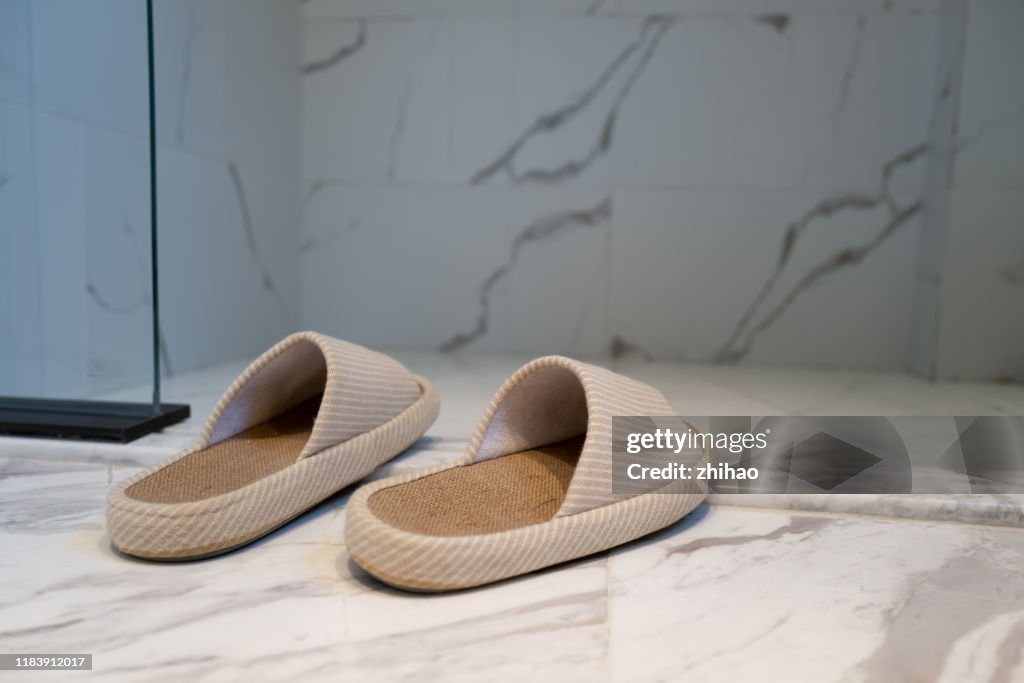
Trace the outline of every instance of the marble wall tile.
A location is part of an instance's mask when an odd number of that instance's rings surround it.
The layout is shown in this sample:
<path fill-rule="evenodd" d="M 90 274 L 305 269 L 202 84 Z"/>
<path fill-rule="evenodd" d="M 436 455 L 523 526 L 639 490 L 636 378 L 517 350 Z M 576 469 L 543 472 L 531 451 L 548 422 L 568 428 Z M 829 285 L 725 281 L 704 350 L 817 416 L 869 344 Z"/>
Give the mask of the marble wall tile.
<path fill-rule="evenodd" d="M 160 145 L 175 147 L 223 160 L 228 160 L 227 130 L 231 124 L 229 118 L 230 104 L 224 96 L 229 75 L 226 63 L 226 24 L 228 20 L 225 2 L 204 0 L 156 0 L 154 4 L 155 48 L 159 57 L 156 61 L 157 132 Z"/>
<path fill-rule="evenodd" d="M 505 152 L 510 141 L 520 134 L 523 123 L 516 110 L 515 88 L 511 85 L 515 79 L 518 44 L 518 23 L 487 17 L 458 17 L 450 21 L 451 83 L 451 176 L 457 182 L 468 182 L 480 168 Z"/>
<path fill-rule="evenodd" d="M 949 230 L 943 274 L 943 311 L 939 331 L 938 369 L 941 376 L 959 378 L 988 377 L 1019 380 L 1024 377 L 1024 322 L 1020 313 L 1024 304 L 1024 192 L 1016 189 L 954 188 L 950 199 Z"/>
<path fill-rule="evenodd" d="M 450 157 L 449 102 L 449 23 L 438 21 L 360 21 L 307 25 L 304 40 L 303 75 L 303 166 L 306 176 L 314 179 L 399 181 L 408 179 L 447 180 Z"/>
<path fill-rule="evenodd" d="M 39 109 L 85 123 L 141 138 L 148 135 L 145 6 L 131 0 L 100 0 L 70 3 L 59 0 L 32 0 L 31 28 L 34 101 Z"/>
<path fill-rule="evenodd" d="M 962 87 L 962 57 L 965 41 L 966 2 L 962 0 L 946 0 L 937 18 L 935 81 L 932 90 L 928 137 L 928 154 L 923 194 L 924 206 L 916 266 L 917 281 L 909 355 L 910 369 L 920 377 L 935 377 L 937 366 L 938 331 L 942 305 L 942 271 L 949 210 L 949 189 L 952 177 L 956 130 Z"/>
<path fill-rule="evenodd" d="M 954 183 L 959 186 L 1009 187 L 1024 188 L 1024 165 L 1020 162 L 1024 154 L 1024 83 L 1020 77 L 1020 66 L 1024 57 L 1024 46 L 1020 39 L 1024 24 L 1024 6 L 1011 0 L 971 0 L 968 4 L 966 44 Z"/>
<path fill-rule="evenodd" d="M 972 378 L 985 377 L 1020 381 L 1024 376 L 1024 330 L 1018 313 L 1024 306 L 1024 180 L 1019 159 L 1024 146 L 1024 87 L 1015 68 L 1024 53 L 1017 38 L 1024 29 L 1024 13 L 1018 3 L 989 0 L 971 0 L 966 7 L 962 57 L 958 124 L 951 157 L 946 234 L 942 256 L 940 310 L 933 375 L 946 378 Z"/>
<path fill-rule="evenodd" d="M 279 1 L 241 2 L 234 0 L 158 0 L 155 5 L 158 129 L 160 143 L 262 172 L 293 179 L 299 176 L 298 128 L 299 124 L 299 26 L 297 13 Z"/>
<path fill-rule="evenodd" d="M 38 247 L 38 234 L 35 229 L 37 210 L 33 193 L 36 164 L 32 150 L 35 116 L 30 108 L 9 104 L 0 104 L 0 284 L 0 320 L 6 321 L 0 328 L 0 357 L 9 360 L 0 364 L 0 385 L 15 393 L 38 391 L 42 380 L 40 325 L 40 288 L 36 270 Z"/>
<path fill-rule="evenodd" d="M 565 183 L 592 185 L 699 185 L 789 183 L 783 171 L 785 93 L 787 53 L 771 29 L 755 36 L 763 30 L 745 17 L 739 20 L 699 17 L 682 19 L 629 17 L 614 19 L 529 19 L 517 24 L 517 58 L 514 68 L 515 134 L 508 138 L 500 156 L 482 159 L 470 182 Z"/>
<path fill-rule="evenodd" d="M 871 192 L 877 186 L 878 170 L 897 152 L 928 142 L 928 123 L 932 104 L 937 18 L 930 16 L 884 14 L 851 16 L 794 16 L 787 32 L 792 34 L 792 65 L 789 95 L 789 142 L 787 149 L 797 167 L 796 184 L 802 187 L 829 188 Z M 924 178 L 924 164 L 893 178 L 893 189 L 920 194 Z"/>
<path fill-rule="evenodd" d="M 372 16 L 376 17 L 447 16 L 464 15 L 510 17 L 528 15 L 542 16 L 671 15 L 721 13 L 773 13 L 786 12 L 860 15 L 935 12 L 942 0 L 642 0 L 306 0 L 302 5 L 303 17 L 307 20 Z"/>
<path fill-rule="evenodd" d="M 828 364 L 841 353 L 845 365 L 873 368 L 898 367 L 903 362 L 913 290 L 913 273 L 904 266 L 915 252 L 918 203 L 906 201 L 895 214 L 881 205 L 850 207 L 833 197 L 807 192 L 728 192 L 661 190 L 621 190 L 615 194 L 615 226 L 613 230 L 609 314 L 613 336 L 655 357 L 708 362 L 748 360 L 755 362 Z"/>
<path fill-rule="evenodd" d="M 711 13 L 752 14 L 760 12 L 765 4 L 763 0 L 688 0 L 609 0 L 600 7 L 601 11 L 617 14 L 640 14 L 644 15 L 657 14 L 675 15 L 692 14 L 707 14 Z"/>
<path fill-rule="evenodd" d="M 611 199 L 598 191 L 582 190 L 567 193 L 537 190 L 346 187 L 322 187 L 307 202 L 308 233 L 303 241 L 304 320 L 307 325 L 372 345 L 403 348 L 576 354 L 603 356 L 610 342 L 606 322 L 607 264 L 612 215 Z M 429 225 L 443 224 L 451 237 L 442 244 L 435 243 Z M 330 276 L 331 286 L 319 286 Z"/>
<path fill-rule="evenodd" d="M 502 320 L 491 318 L 489 304 L 482 300 L 481 286 L 499 265 L 507 261 L 510 247 L 509 194 L 501 189 L 472 191 L 461 188 L 356 186 L 320 187 L 305 203 L 307 231 L 302 240 L 303 325 L 368 345 L 404 348 L 437 348 L 461 335 L 501 336 Z M 443 225 L 447 239 L 437 240 L 433 227 Z"/>
<path fill-rule="evenodd" d="M 486 334 L 466 348 L 527 353 L 539 355 L 559 353 L 595 358 L 606 357 L 611 340 L 607 316 L 610 248 L 614 217 L 612 196 L 597 190 L 530 190 L 517 190 L 511 194 L 507 229 L 509 249 L 500 262 L 491 265 L 493 269 L 484 284 L 495 283 L 489 290 L 491 316 L 502 323 L 501 334 Z"/>
<path fill-rule="evenodd" d="M 339 54 L 337 62 L 304 78 L 304 172 L 311 192 L 325 185 L 357 202 L 383 184 L 396 198 L 435 191 L 437 203 L 460 205 L 475 193 L 510 187 L 501 230 L 505 233 L 479 261 L 502 265 L 501 253 L 539 219 L 571 215 L 608 198 L 607 229 L 559 233 L 543 250 L 522 249 L 514 267 L 486 288 L 487 324 L 451 324 L 473 307 L 436 308 L 432 322 L 399 332 L 367 320 L 366 338 L 388 345 L 459 349 L 616 355 L 728 362 L 843 364 L 872 368 L 903 368 L 908 362 L 916 288 L 913 264 L 917 259 L 933 99 L 939 88 L 934 58 L 940 18 L 950 10 L 933 0 L 815 5 L 797 2 L 667 3 L 621 0 L 598 3 L 480 3 L 471 8 L 447 2 L 365 4 L 314 0 L 304 6 L 306 64 Z M 304 323 L 331 324 L 314 291 L 335 288 L 345 270 L 318 265 L 325 253 L 303 256 Z M 420 215 L 424 224 L 455 245 L 471 227 L 442 224 L 433 219 L 459 211 L 453 206 Z M 306 230 L 331 233 L 350 209 L 338 204 L 327 219 L 311 208 Z M 396 129 L 416 152 L 417 165 L 390 164 Z M 469 288 L 459 300 L 477 300 L 487 268 L 457 280 Z M 407 314 L 398 295 L 379 300 L 390 319 Z M 429 97 L 417 101 L 404 84 L 412 68 Z M 788 230 L 799 242 L 774 275 Z M 440 285 L 427 284 L 417 298 L 443 302 Z M 426 35 L 437 35 L 428 54 L 421 47 Z M 360 241 L 363 254 L 382 249 Z M 532 211 L 539 200 L 547 214 Z"/>
<path fill-rule="evenodd" d="M 301 25 L 298 16 L 277 0 L 225 0 L 226 26 L 225 89 L 219 96 L 225 102 L 229 161 L 258 172 L 295 180 L 300 177 L 300 134 L 301 98 L 299 77 Z M 298 215 L 291 218 L 297 225 Z"/>
<path fill-rule="evenodd" d="M 981 294 L 992 299 L 991 310 L 1014 307 L 1016 199 L 988 191 L 1017 187 L 1018 89 L 1015 80 L 1017 7 L 1006 0 L 971 0 L 966 28 L 959 22 L 960 0 L 727 0 L 487 0 L 384 0 L 157 1 L 158 104 L 165 323 L 164 358 L 175 372 L 256 352 L 295 326 L 312 327 L 378 346 L 770 363 L 809 363 L 990 377 L 1019 367 L 1015 327 L 984 323 L 998 342 L 968 344 L 955 336 L 985 308 L 959 311 Z M 74 232 L 46 267 L 57 280 L 36 288 L 43 312 L 61 288 L 80 290 L 69 316 L 84 316 L 95 333 L 96 352 L 60 347 L 62 371 L 80 373 L 76 386 L 106 391 L 144 358 L 114 344 L 117 330 L 138 340 L 148 298 L 124 223 L 145 227 L 143 193 L 145 112 L 141 10 L 105 0 L 94 17 L 51 1 L 2 0 L 1 14 L 32 24 L 33 43 L 0 46 L 0 100 L 50 116 L 26 128 L 74 143 L 64 151 L 40 136 L 40 148 L 78 169 L 98 158 L 110 174 L 45 205 L 7 209 Z M 71 68 L 77 82 L 64 88 L 68 67 L 54 57 L 57 42 L 89 53 Z M 968 224 L 987 233 L 953 257 L 952 245 L 968 240 Z M 102 25 L 103 45 L 79 29 L 81 25 Z M 19 86 L 32 59 L 36 91 Z M 982 264 L 1003 279 L 963 275 Z M 103 76 L 86 88 L 84 75 L 98 68 Z M 16 305 L 0 298 L 0 313 Z"/>
<path fill-rule="evenodd" d="M 31 12 L 29 0 L 0 0 L 0 102 L 25 105 L 30 101 L 31 57 L 28 28 Z"/>
<path fill-rule="evenodd" d="M 943 0 L 764 0 L 763 9 L 767 11 L 809 14 L 849 15 L 908 14 L 938 13 L 942 11 Z M 621 0 L 627 2 L 633 0 Z"/>
<path fill-rule="evenodd" d="M 165 0 L 156 4 L 159 100 L 161 263 L 164 362 L 174 373 L 258 353 L 298 325 L 298 247 L 300 232 L 300 28 L 297 8 L 275 0 L 244 2 L 233 0 L 179 2 Z"/>
<path fill-rule="evenodd" d="M 519 0 L 513 6 L 515 11 L 520 15 L 577 16 L 581 15 L 590 16 L 598 16 L 608 13 L 614 8 L 615 4 L 612 0 Z"/>
<path fill-rule="evenodd" d="M 306 21 L 317 21 L 325 19 L 374 17 L 379 18 L 438 17 L 467 14 L 478 16 L 512 16 L 517 10 L 519 0 L 324 0 L 309 0 L 303 3 L 302 16 Z"/>
<path fill-rule="evenodd" d="M 297 235 L 293 228 L 297 190 L 281 178 L 168 149 L 163 152 L 160 248 L 161 287 L 169 294 L 161 300 L 167 359 L 175 372 L 251 355 L 263 350 L 296 326 L 295 303 L 298 297 Z"/>
<path fill-rule="evenodd" d="M 4 258 L 18 261 L 5 271 L 0 313 L 19 324 L 0 336 L 7 360 L 0 371 L 0 393 L 80 397 L 99 394 L 148 380 L 152 368 L 148 124 L 145 12 L 142 4 L 112 0 L 84 3 L 4 1 L 0 8 L 2 31 L 0 98 L 4 104 L 0 199 Z M 297 8 L 277 0 L 194 2 L 155 2 L 160 219 L 164 332 L 158 341 L 164 372 L 184 371 L 255 353 L 298 326 L 299 168 L 300 17 Z"/>

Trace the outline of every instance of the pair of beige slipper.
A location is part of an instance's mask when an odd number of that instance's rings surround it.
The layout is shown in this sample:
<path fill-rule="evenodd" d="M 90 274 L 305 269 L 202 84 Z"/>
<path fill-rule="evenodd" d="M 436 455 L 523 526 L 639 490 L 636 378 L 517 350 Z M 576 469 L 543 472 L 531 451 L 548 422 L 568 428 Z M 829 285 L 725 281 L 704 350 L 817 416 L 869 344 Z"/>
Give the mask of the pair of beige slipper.
<path fill-rule="evenodd" d="M 658 390 L 599 367 L 556 355 L 530 361 L 504 383 L 488 406 L 462 460 L 420 472 L 373 481 L 356 491 L 347 505 L 345 539 L 353 560 L 385 583 L 412 590 L 448 590 L 482 585 L 595 553 L 646 535 L 680 520 L 703 500 L 706 492 L 694 482 L 676 481 L 657 491 L 631 495 L 612 492 L 612 415 L 671 415 L 671 408 Z M 436 419 L 441 404 L 432 385 L 386 355 L 320 334 L 304 331 L 290 336 L 260 356 L 226 391 L 209 418 L 196 444 L 163 464 L 134 476 L 112 489 L 107 506 L 108 533 L 114 546 L 124 553 L 148 559 L 185 560 L 217 555 L 256 540 L 371 472 L 412 445 Z"/>

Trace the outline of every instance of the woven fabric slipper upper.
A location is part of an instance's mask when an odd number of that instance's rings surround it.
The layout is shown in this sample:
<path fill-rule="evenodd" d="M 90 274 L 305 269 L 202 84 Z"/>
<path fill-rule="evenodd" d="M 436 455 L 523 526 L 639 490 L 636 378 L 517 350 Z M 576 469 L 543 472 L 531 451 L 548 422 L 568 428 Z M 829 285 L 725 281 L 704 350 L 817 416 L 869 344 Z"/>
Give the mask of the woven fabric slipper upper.
<path fill-rule="evenodd" d="M 352 560 L 385 583 L 412 590 L 431 591 L 467 588 L 514 576 L 611 548 L 672 524 L 694 509 L 707 496 L 703 482 L 676 479 L 657 491 L 634 494 L 612 492 L 612 416 L 672 415 L 671 407 L 657 389 L 598 367 L 556 355 L 532 360 L 507 380 L 492 399 L 461 461 L 369 483 L 352 495 L 346 513 L 346 541 Z"/>
<path fill-rule="evenodd" d="M 194 445 L 164 463 L 127 479 L 111 491 L 107 504 L 107 530 L 113 545 L 124 553 L 150 559 L 194 559 L 225 552 L 263 536 L 355 481 L 408 448 L 436 420 L 440 404 L 433 386 L 384 354 L 313 332 L 299 332 L 284 339 L 253 362 L 223 394 Z"/>

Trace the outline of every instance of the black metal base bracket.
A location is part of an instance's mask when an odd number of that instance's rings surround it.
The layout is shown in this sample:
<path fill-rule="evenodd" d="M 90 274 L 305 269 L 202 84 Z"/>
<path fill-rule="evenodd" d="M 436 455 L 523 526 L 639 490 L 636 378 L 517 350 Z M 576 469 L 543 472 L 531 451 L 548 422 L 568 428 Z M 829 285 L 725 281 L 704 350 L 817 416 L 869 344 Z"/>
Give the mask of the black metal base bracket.
<path fill-rule="evenodd" d="M 82 439 L 126 443 L 184 420 L 191 414 L 187 404 L 162 404 L 155 413 L 152 404 L 99 401 L 0 397 L 0 435 Z"/>

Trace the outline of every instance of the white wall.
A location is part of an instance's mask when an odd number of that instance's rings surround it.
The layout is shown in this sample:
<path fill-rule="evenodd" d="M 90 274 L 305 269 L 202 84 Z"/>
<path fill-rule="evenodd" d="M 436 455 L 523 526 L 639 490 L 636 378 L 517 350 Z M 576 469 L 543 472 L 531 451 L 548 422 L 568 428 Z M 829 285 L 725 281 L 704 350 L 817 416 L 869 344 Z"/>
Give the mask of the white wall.
<path fill-rule="evenodd" d="M 942 377 L 982 377 L 1024 380 L 1024 76 L 1024 4 L 1015 0 L 973 0 L 967 5 L 962 61 L 962 82 L 950 177 L 948 233 L 943 255 L 941 308 L 935 371 Z"/>
<path fill-rule="evenodd" d="M 295 327 L 313 328 L 375 346 L 657 357 L 698 361 L 830 365 L 914 371 L 936 377 L 1019 378 L 1024 374 L 1024 204 L 1020 161 L 1024 137 L 1024 88 L 1018 76 L 1024 20 L 1015 0 L 481 0 L 156 0 L 162 306 L 165 362 L 176 372 L 255 354 Z M 148 197 L 143 6 L 131 0 L 0 0 L 0 358 L 0 393 L 83 395 L 142 380 L 149 370 Z"/>
<path fill-rule="evenodd" d="M 311 0 L 304 5 L 304 63 L 329 64 L 303 77 L 303 168 L 306 184 L 302 311 L 304 324 L 376 345 L 600 355 L 638 351 L 658 358 L 902 368 L 908 365 L 930 116 L 935 88 L 939 3 L 931 0 L 831 2 L 622 0 L 605 2 L 357 2 L 353 0 Z M 788 234 L 795 235 L 785 260 L 780 257 Z"/>
<path fill-rule="evenodd" d="M 301 23 L 294 0 L 156 0 L 158 36 L 162 57 L 157 75 L 158 109 L 164 113 L 158 126 L 162 149 L 160 191 L 161 316 L 171 363 L 175 371 L 256 355 L 299 325 L 298 242 L 301 228 L 299 59 Z"/>
<path fill-rule="evenodd" d="M 0 0 L 0 259 L 0 394 L 82 396 L 145 380 L 151 371 L 149 189 L 145 4 L 134 0 Z M 178 372 L 257 352 L 296 326 L 298 300 L 299 148 L 298 59 L 300 23 L 294 3 L 275 0 L 157 0 L 155 13 L 159 143 L 161 291 L 164 367 Z"/>
<path fill-rule="evenodd" d="M 1020 165 L 1024 129 L 1021 4 L 1010 0 L 858 0 L 839 2 L 784 0 L 404 1 L 310 0 L 304 4 L 303 165 L 306 184 L 302 311 L 305 324 L 375 345 L 601 355 L 630 353 L 695 361 L 830 365 L 877 369 L 909 369 L 931 377 L 1021 377 L 1024 361 L 1024 265 Z"/>

